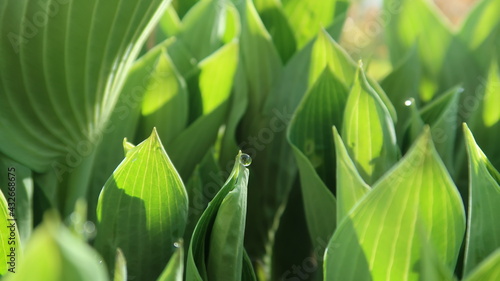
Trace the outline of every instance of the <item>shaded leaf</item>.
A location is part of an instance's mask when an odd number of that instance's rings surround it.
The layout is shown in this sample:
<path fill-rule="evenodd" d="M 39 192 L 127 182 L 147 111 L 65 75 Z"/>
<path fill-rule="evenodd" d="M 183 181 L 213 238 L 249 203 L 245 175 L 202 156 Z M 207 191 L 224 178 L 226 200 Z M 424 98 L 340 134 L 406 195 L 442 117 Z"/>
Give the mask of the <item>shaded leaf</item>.
<path fill-rule="evenodd" d="M 184 256 L 183 247 L 181 243 L 177 243 L 177 249 L 171 257 L 168 263 L 160 276 L 156 281 L 182 281 L 184 273 Z"/>
<path fill-rule="evenodd" d="M 115 260 L 114 273 L 113 280 L 116 281 L 124 281 L 128 280 L 127 277 L 127 267 L 126 260 L 123 253 L 120 248 L 117 248 Z"/>
<path fill-rule="evenodd" d="M 492 165 L 476 143 L 472 134 L 468 127 L 464 123 L 464 131 L 469 159 L 469 171 L 470 175 L 469 190 L 468 225 L 465 253 L 464 271 L 464 275 L 468 274 L 492 253 L 500 247 L 500 227 L 498 224 L 500 217 L 500 174 Z"/>
<path fill-rule="evenodd" d="M 497 280 L 500 276 L 500 249 L 498 249 L 490 255 L 481 263 L 474 269 L 474 271 L 464 278 L 464 281 L 472 281 L 493 280 Z"/>

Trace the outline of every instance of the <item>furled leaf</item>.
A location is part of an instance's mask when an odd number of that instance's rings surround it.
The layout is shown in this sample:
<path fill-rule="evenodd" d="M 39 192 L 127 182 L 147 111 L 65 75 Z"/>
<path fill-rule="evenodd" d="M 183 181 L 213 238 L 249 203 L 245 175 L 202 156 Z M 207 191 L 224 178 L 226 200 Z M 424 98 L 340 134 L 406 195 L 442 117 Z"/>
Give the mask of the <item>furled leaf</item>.
<path fill-rule="evenodd" d="M 464 278 L 464 281 L 473 281 L 494 280 L 498 280 L 500 277 L 500 249 L 498 249 L 490 255 L 481 263 L 475 268 L 473 272 L 472 272 Z"/>
<path fill-rule="evenodd" d="M 333 137 L 335 141 L 336 160 L 337 158 L 336 167 L 336 189 L 337 207 L 336 211 L 337 215 L 337 222 L 340 222 L 355 205 L 359 201 L 368 193 L 371 189 L 365 182 L 357 170 L 356 166 L 351 159 L 345 146 L 335 126 L 333 129 Z"/>
<path fill-rule="evenodd" d="M 398 159 L 399 155 L 394 128 L 394 124 L 388 110 L 377 93 L 368 82 L 365 76 L 364 72 L 360 66 L 346 104 L 341 134 L 345 142 L 347 149 L 361 176 L 368 185 L 372 184 L 386 172 Z"/>
<path fill-rule="evenodd" d="M 103 281 L 108 280 L 106 269 L 99 256 L 91 247 L 76 237 L 63 225 L 55 214 L 51 213 L 50 215 L 45 215 L 44 222 L 36 228 L 30 240 L 26 246 L 26 251 L 22 260 L 16 260 L 20 262 L 18 271 L 17 266 L 15 274 L 9 274 L 6 280 L 14 281 L 17 280 L 40 280 L 63 281 L 69 280 L 82 281 Z"/>
<path fill-rule="evenodd" d="M 170 257 L 175 251 L 174 243 L 182 238 L 187 219 L 188 205 L 187 194 L 182 181 L 168 157 L 154 129 L 152 135 L 127 154 L 124 160 L 118 167 L 105 185 L 99 198 L 97 213 L 98 219 L 97 235 L 95 243 L 95 247 L 101 252 L 108 265 L 113 265 L 117 247 L 121 249 L 127 261 L 127 270 L 129 278 L 140 278 L 144 280 L 155 280 L 160 274 Z"/>
<path fill-rule="evenodd" d="M 198 222 L 194 231 L 188 253 L 186 276 L 186 280 L 241 280 L 242 274 L 245 267 L 243 241 L 245 224 L 246 208 L 246 192 L 248 181 L 248 170 L 242 163 L 241 158 L 245 156 L 240 152 L 237 156 L 232 172 L 227 181 L 207 207 Z"/>
<path fill-rule="evenodd" d="M 113 280 L 116 281 L 127 281 L 127 267 L 126 260 L 123 253 L 120 248 L 117 248 L 115 260 L 114 273 Z"/>
<path fill-rule="evenodd" d="M 329 67 L 325 67 L 323 72 L 311 89 L 306 95 L 296 111 L 289 128 L 288 138 L 294 152 L 299 169 L 305 212 L 310 235 L 314 242 L 317 237 L 327 242 L 335 227 L 336 202 L 332 192 L 335 186 L 335 153 L 331 126 L 341 126 L 343 111 L 347 100 L 348 90 L 330 71 Z"/>
<path fill-rule="evenodd" d="M 469 171 L 470 175 L 469 190 L 468 226 L 465 253 L 464 276 L 469 273 L 492 253 L 500 247 L 500 226 L 498 222 L 500 219 L 500 174 L 492 165 L 476 143 L 472 134 L 468 127 L 464 123 L 464 131 L 469 159 Z"/>
<path fill-rule="evenodd" d="M 372 190 L 361 200 L 340 224 L 329 243 L 325 256 L 325 280 L 418 280 L 420 273 L 416 270 L 421 256 L 422 243 L 417 232 L 423 231 L 427 241 L 435 247 L 437 256 L 450 270 L 455 267 L 465 228 L 465 213 L 459 193 L 434 147 L 428 127 L 402 160 L 373 186 Z"/>
<path fill-rule="evenodd" d="M 171 257 L 168 263 L 160 276 L 156 281 L 182 281 L 184 273 L 184 256 L 182 244 L 177 243 L 177 249 Z"/>

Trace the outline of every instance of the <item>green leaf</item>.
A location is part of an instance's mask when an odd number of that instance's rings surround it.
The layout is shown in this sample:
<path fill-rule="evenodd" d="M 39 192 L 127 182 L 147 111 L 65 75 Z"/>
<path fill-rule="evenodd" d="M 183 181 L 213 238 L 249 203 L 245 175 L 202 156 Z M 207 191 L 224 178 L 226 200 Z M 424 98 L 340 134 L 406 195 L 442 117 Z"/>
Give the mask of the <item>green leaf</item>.
<path fill-rule="evenodd" d="M 181 243 L 177 243 L 177 249 L 171 257 L 163 272 L 157 280 L 158 281 L 182 281 L 184 273 L 184 257 L 183 248 Z"/>
<path fill-rule="evenodd" d="M 147 2 L 97 1 L 43 1 L 39 2 L 27 1 L 10 2 L 0 6 L 0 14 L 4 15 L 0 23 L 0 32 L 7 35 L 0 40 L 0 55 L 2 62 L 0 69 L 0 99 L 5 102 L 0 103 L 0 151 L 15 160 L 38 173 L 50 173 L 56 176 L 59 195 L 56 206 L 66 215 L 70 213 L 76 201 L 86 195 L 96 149 L 115 105 L 127 74 L 148 34 L 171 1 L 157 0 Z"/>
<path fill-rule="evenodd" d="M 493 280 L 497 280 L 500 276 L 500 249 L 498 249 L 490 255 L 481 263 L 474 269 L 474 271 L 464 278 L 464 281 L 472 281 Z"/>
<path fill-rule="evenodd" d="M 167 147 L 172 160 L 175 164 L 182 178 L 188 179 L 194 168 L 203 157 L 208 149 L 214 145 L 220 127 L 226 119 L 230 99 L 230 95 L 238 62 L 238 55 L 239 45 L 237 41 L 233 41 L 220 49 L 199 63 L 200 74 L 194 80 L 192 87 L 196 87 L 196 92 L 200 95 L 196 99 L 200 102 L 199 107 L 200 116 L 175 138 Z M 156 125 L 159 129 L 163 127 L 165 122 L 158 122 Z M 198 136 L 203 136 L 202 140 Z M 190 154 L 190 158 L 185 156 Z"/>
<path fill-rule="evenodd" d="M 375 184 L 372 189 L 354 208 L 340 224 L 329 243 L 325 256 L 325 280 L 418 280 L 420 273 L 415 270 L 421 257 L 422 244 L 417 232 L 423 231 L 427 241 L 435 247 L 438 258 L 451 270 L 455 267 L 465 228 L 465 213 L 459 193 L 434 147 L 428 127 L 407 154 L 396 166 Z"/>
<path fill-rule="evenodd" d="M 282 0 L 283 8 L 295 33 L 298 49 L 300 49 L 318 33 L 321 28 L 330 26 L 337 18 L 344 18 L 350 1 L 342 0 L 313 0 L 309 1 L 295 0 Z"/>
<path fill-rule="evenodd" d="M 425 231 L 421 230 L 419 234 L 420 241 L 422 241 L 421 257 L 418 265 L 420 274 L 419 281 L 452 281 L 456 280 L 453 276 L 453 272 L 441 261 L 432 244 L 427 241 L 426 238 Z"/>
<path fill-rule="evenodd" d="M 127 281 L 127 265 L 125 257 L 123 253 L 120 248 L 117 248 L 115 260 L 114 273 L 113 280 L 116 281 Z"/>
<path fill-rule="evenodd" d="M 117 247 L 121 248 L 127 261 L 127 270 L 129 278 L 140 276 L 141 280 L 155 280 L 160 274 L 168 260 L 175 250 L 174 243 L 182 237 L 187 220 L 188 204 L 187 194 L 181 179 L 168 157 L 154 129 L 150 137 L 128 153 L 123 161 L 118 167 L 105 185 L 99 198 L 97 213 L 98 217 L 98 229 L 95 246 L 103 255 L 108 265 L 113 265 Z"/>
<path fill-rule="evenodd" d="M 108 280 L 106 269 L 97 253 L 89 246 L 76 237 L 61 223 L 59 219 L 54 213 L 46 215 L 42 224 L 36 228 L 30 240 L 26 246 L 26 251 L 19 265 L 20 270 L 16 269 L 16 274 L 9 274 L 6 280 L 14 281 L 17 280 L 40 280 L 63 281 L 69 280 L 82 281 L 92 281 L 90 280 L 103 281 Z"/>
<path fill-rule="evenodd" d="M 388 76 L 384 78 L 380 85 L 386 93 L 392 104 L 393 104 L 398 115 L 398 120 L 395 126 L 396 134 L 399 145 L 401 146 L 404 132 L 411 115 L 408 107 L 406 104 L 407 101 L 413 98 L 413 102 L 419 101 L 418 95 L 421 71 L 417 47 L 415 44 L 399 63 L 394 68 L 392 72 Z"/>
<path fill-rule="evenodd" d="M 336 195 L 337 201 L 337 222 L 341 222 L 342 220 L 348 213 L 371 189 L 363 180 L 356 167 L 349 155 L 345 145 L 335 127 L 333 129 L 333 137 L 335 141 L 336 160 L 337 158 L 336 167 L 336 176 L 337 180 L 336 183 L 337 191 Z"/>
<path fill-rule="evenodd" d="M 343 111 L 347 100 L 348 90 L 332 73 L 329 68 L 325 67 L 324 71 L 300 104 L 290 125 L 288 133 L 288 138 L 294 152 L 299 169 L 305 212 L 309 230 L 313 243 L 319 238 L 327 242 L 335 229 L 335 217 L 336 203 L 332 192 L 335 186 L 335 176 L 333 172 L 335 168 L 335 153 L 331 126 L 341 126 Z"/>
<path fill-rule="evenodd" d="M 367 184 L 372 184 L 386 172 L 397 160 L 399 155 L 393 123 L 390 113 L 378 94 L 369 83 L 366 78 L 364 72 L 360 66 L 348 98 L 344 115 L 342 130 L 342 135 L 349 153 L 356 166 L 357 169 Z"/>
<path fill-rule="evenodd" d="M 242 153 L 240 152 L 237 156 L 232 172 L 227 181 L 207 207 L 197 224 L 192 237 L 188 253 L 186 276 L 186 280 L 233 280 L 241 280 L 243 269 L 244 250 L 243 245 L 243 241 L 245 225 L 246 207 L 246 193 L 248 181 L 248 170 L 241 162 Z"/>
<path fill-rule="evenodd" d="M 452 175 L 454 174 L 455 158 L 455 146 L 457 131 L 458 116 L 460 96 L 464 88 L 456 87 L 449 90 L 434 100 L 422 109 L 420 113 L 423 122 L 430 125 L 433 141 L 441 158 Z"/>
<path fill-rule="evenodd" d="M 296 42 L 295 35 L 281 5 L 280 1 L 272 0 L 255 0 L 254 3 L 257 10 L 264 24 L 270 35 L 283 63 L 288 61 L 296 51 Z"/>
<path fill-rule="evenodd" d="M 467 149 L 469 157 L 469 168 L 470 174 L 469 191 L 468 226 L 465 252 L 464 275 L 469 273 L 492 253 L 500 247 L 500 227 L 497 222 L 500 218 L 500 174 L 492 165 L 476 143 L 472 133 L 464 123 L 464 131 Z"/>

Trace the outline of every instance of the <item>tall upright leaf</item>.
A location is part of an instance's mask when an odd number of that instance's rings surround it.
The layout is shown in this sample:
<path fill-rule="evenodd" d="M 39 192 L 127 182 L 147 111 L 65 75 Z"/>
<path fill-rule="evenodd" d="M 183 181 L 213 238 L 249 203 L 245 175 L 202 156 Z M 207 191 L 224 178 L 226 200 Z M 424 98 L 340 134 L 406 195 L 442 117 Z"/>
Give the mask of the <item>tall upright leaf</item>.
<path fill-rule="evenodd" d="M 244 253 L 243 240 L 246 221 L 246 192 L 248 181 L 248 169 L 244 167 L 249 164 L 247 155 L 240 152 L 236 157 L 234 166 L 231 174 L 224 185 L 210 203 L 202 215 L 197 224 L 193 234 L 188 253 L 186 276 L 186 280 L 241 280 L 242 276 L 251 265 L 244 257 Z"/>
<path fill-rule="evenodd" d="M 500 217 L 500 174 L 492 165 L 476 143 L 472 134 L 468 127 L 464 123 L 464 131 L 469 159 L 469 191 L 468 224 L 465 254 L 464 275 L 469 273 L 492 253 L 500 247 L 500 227 L 498 224 Z"/>
<path fill-rule="evenodd" d="M 114 263 L 114 259 L 117 246 L 121 249 L 127 261 L 127 270 L 129 278 L 140 278 L 144 280 L 155 280 L 160 274 L 175 250 L 174 243 L 182 238 L 187 219 L 188 205 L 187 194 L 181 179 L 164 150 L 155 129 L 149 138 L 128 152 L 124 160 L 118 167 L 105 185 L 100 195 L 97 212 L 98 220 L 98 231 L 95 246 L 101 253 L 110 268 Z"/>
<path fill-rule="evenodd" d="M 359 172 L 367 184 L 372 184 L 386 172 L 398 160 L 399 154 L 396 139 L 393 120 L 387 108 L 378 94 L 369 83 L 361 66 L 357 73 L 347 101 L 342 127 L 342 136 L 346 144 L 347 149 Z"/>
<path fill-rule="evenodd" d="M 327 242 L 335 229 L 336 203 L 333 193 L 335 189 L 335 153 L 331 126 L 340 126 L 342 122 L 343 112 L 347 99 L 348 91 L 342 82 L 335 77 L 327 65 L 316 82 L 300 104 L 290 125 L 288 133 L 288 140 L 292 146 L 300 174 L 300 178 L 306 218 L 311 238 L 314 244 L 319 239 Z"/>
<path fill-rule="evenodd" d="M 434 147 L 428 127 L 402 160 L 373 186 L 372 190 L 362 199 L 339 225 L 328 246 L 325 256 L 325 280 L 418 280 L 420 274 L 418 270 L 421 256 L 422 242 L 417 232 L 423 231 L 426 242 L 435 247 L 437 256 L 450 270 L 455 267 L 465 228 L 465 217 L 464 208 L 459 193 Z"/>

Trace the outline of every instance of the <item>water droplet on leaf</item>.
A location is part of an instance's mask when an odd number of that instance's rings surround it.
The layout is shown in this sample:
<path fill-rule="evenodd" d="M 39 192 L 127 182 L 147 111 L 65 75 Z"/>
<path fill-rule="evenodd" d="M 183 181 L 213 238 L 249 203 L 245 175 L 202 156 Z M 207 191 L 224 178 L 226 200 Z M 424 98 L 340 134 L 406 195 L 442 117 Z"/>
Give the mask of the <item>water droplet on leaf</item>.
<path fill-rule="evenodd" d="M 248 154 L 242 153 L 240 156 L 240 163 L 246 167 L 250 165 L 252 163 L 252 159 Z"/>
<path fill-rule="evenodd" d="M 409 99 L 404 102 L 405 106 L 411 106 L 413 103 L 414 102 L 410 99 Z"/>
<path fill-rule="evenodd" d="M 180 247 L 179 243 L 175 242 L 173 243 L 175 244 L 173 244 L 175 248 L 179 248 Z"/>

